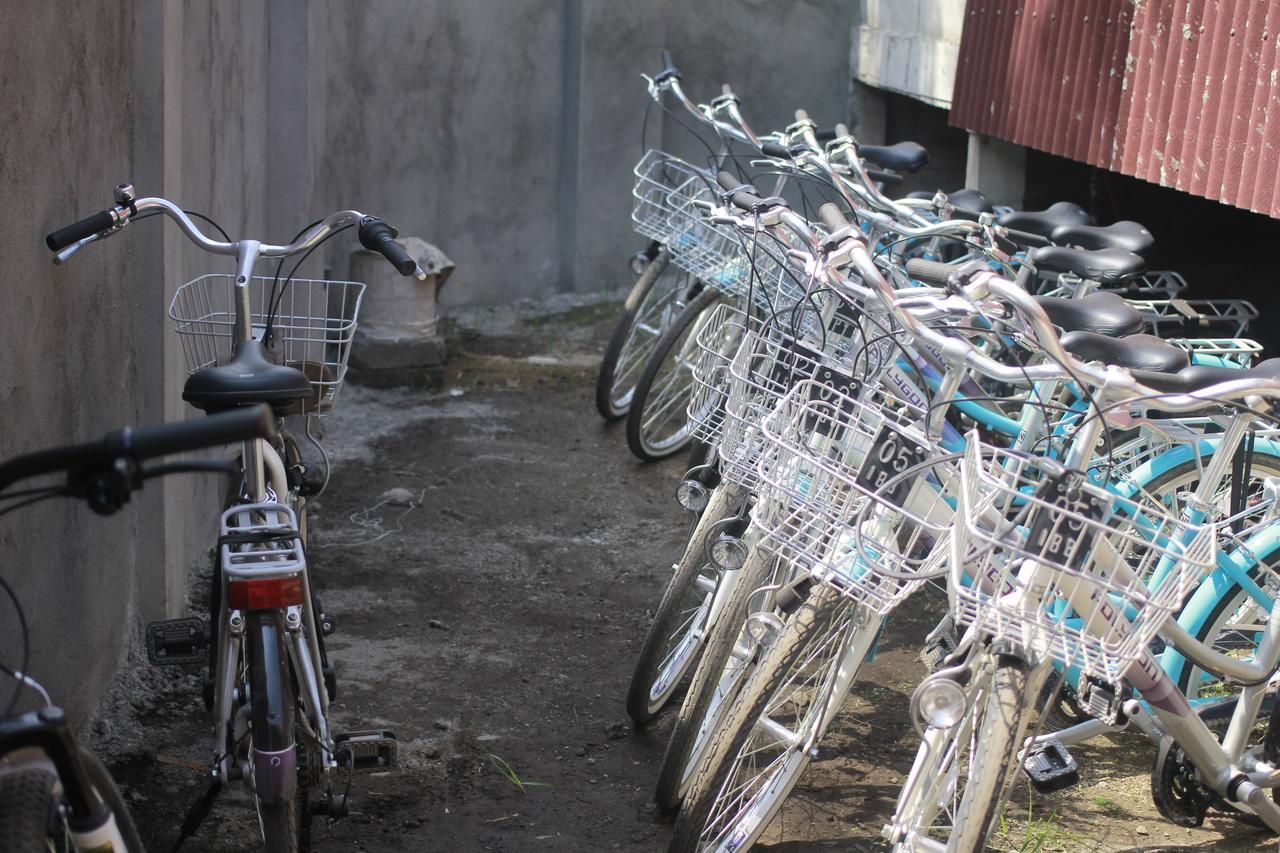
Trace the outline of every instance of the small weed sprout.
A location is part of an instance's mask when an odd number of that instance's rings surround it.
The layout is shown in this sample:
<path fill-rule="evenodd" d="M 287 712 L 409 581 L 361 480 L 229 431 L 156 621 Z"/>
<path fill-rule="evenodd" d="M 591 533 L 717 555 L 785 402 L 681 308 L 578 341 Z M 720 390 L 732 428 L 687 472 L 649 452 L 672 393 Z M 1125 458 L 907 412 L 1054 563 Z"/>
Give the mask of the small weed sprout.
<path fill-rule="evenodd" d="M 554 786 L 546 783 L 522 780 L 507 761 L 500 757 L 486 751 L 485 755 L 490 763 L 499 774 L 523 793 L 527 793 L 527 788 L 545 788 L 550 789 Z"/>

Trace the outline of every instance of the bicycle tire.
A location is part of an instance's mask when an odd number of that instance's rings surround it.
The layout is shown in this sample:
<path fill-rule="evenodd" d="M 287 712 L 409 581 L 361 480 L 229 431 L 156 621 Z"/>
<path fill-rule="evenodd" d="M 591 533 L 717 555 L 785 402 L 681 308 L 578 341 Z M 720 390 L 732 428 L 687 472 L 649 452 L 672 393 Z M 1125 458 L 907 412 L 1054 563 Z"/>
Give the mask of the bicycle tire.
<path fill-rule="evenodd" d="M 1003 804 L 1029 718 L 1027 700 L 1030 675 L 1024 662 L 1014 659 L 1005 659 L 997 662 L 984 716 L 977 740 L 983 747 L 973 752 L 975 784 L 967 784 L 956 817 L 959 838 L 954 834 L 947 847 L 959 853 L 978 853 L 985 849 L 987 839 Z"/>
<path fill-rule="evenodd" d="M 658 341 L 635 388 L 627 418 L 626 431 L 628 446 L 639 459 L 648 462 L 660 461 L 680 452 L 688 446 L 691 436 L 684 406 L 673 405 L 686 400 L 691 389 L 691 381 L 682 389 L 678 388 L 670 395 L 665 395 L 668 389 L 665 385 L 654 395 L 654 384 L 672 356 L 679 353 L 686 344 L 687 336 L 696 330 L 697 321 L 724 297 L 717 291 L 707 287 L 688 303 Z M 654 441 L 648 434 L 648 417 L 661 413 L 682 424 L 671 435 L 659 441 Z M 650 413 L 650 405 L 656 403 L 660 408 Z"/>
<path fill-rule="evenodd" d="M 674 697 L 693 664 L 705 638 L 702 625 L 681 621 L 687 610 L 685 604 L 696 587 L 698 577 L 706 570 L 705 545 L 710 528 L 724 517 L 732 503 L 735 491 L 726 487 L 714 490 L 705 509 L 694 524 L 682 555 L 668 583 L 648 629 L 627 693 L 627 713 L 639 726 L 650 722 Z M 675 634 L 682 629 L 687 637 L 689 631 L 702 631 L 702 638 L 694 640 L 694 647 L 686 650 L 685 660 L 677 664 L 678 672 L 665 675 L 663 688 L 654 696 L 655 686 L 664 675 L 662 671 Z"/>
<path fill-rule="evenodd" d="M 787 622 L 777 642 L 765 652 L 740 691 L 731 711 L 709 746 L 685 798 L 675 826 L 669 851 L 748 851 L 770 824 L 811 761 L 811 753 L 803 748 L 804 743 L 816 743 L 832 720 L 830 703 L 842 701 L 834 696 L 845 674 L 855 673 L 880 628 L 880 620 L 859 621 L 855 605 L 832 589 L 818 585 Z M 776 723 L 793 695 L 787 688 L 798 680 L 815 685 L 793 728 L 799 746 L 782 746 L 774 759 L 769 738 L 756 724 L 767 714 Z M 749 774 L 757 761 L 764 765 L 764 771 L 744 781 L 742 769 Z M 819 677 L 811 681 L 804 676 L 810 673 Z"/>
<path fill-rule="evenodd" d="M 733 588 L 719 618 L 707 628 L 707 639 L 673 726 L 662 760 L 655 789 L 655 799 L 660 809 L 667 813 L 673 812 L 679 807 L 690 780 L 689 770 L 696 758 L 695 753 L 701 728 L 711 709 L 717 693 L 726 680 L 743 674 L 746 664 L 737 670 L 730 670 L 731 657 L 744 623 L 750 596 L 767 578 L 772 561 L 753 547 L 745 564 L 737 570 Z M 731 697 L 726 696 L 716 707 L 722 709 L 730 703 Z M 729 686 L 733 688 L 737 684 L 730 679 Z"/>
<path fill-rule="evenodd" d="M 250 683 L 250 741 L 252 749 L 261 752 L 277 752 L 294 747 L 296 760 L 299 747 L 294 731 L 296 707 L 295 690 L 285 636 L 278 623 L 279 615 L 276 611 L 249 611 L 246 617 L 245 642 Z M 269 853 L 299 853 L 304 850 L 310 817 L 306 804 L 306 787 L 296 778 L 293 794 L 265 801 L 256 779 L 253 793 L 265 850 Z"/>
<path fill-rule="evenodd" d="M 636 354 L 641 365 L 648 359 L 640 342 L 634 333 L 638 319 L 657 308 L 661 319 L 663 317 L 661 300 L 686 285 L 681 269 L 671 264 L 671 254 L 664 248 L 647 265 L 629 293 L 605 347 L 596 383 L 596 408 L 605 421 L 613 421 L 625 417 L 629 409 L 635 385 L 630 379 L 631 371 L 625 371 L 622 377 L 618 376 L 618 365 L 626 362 L 624 355 L 632 348 L 641 347 Z M 669 272 L 676 277 L 664 284 L 664 276 Z"/>
<path fill-rule="evenodd" d="M 84 768 L 96 791 L 111 811 L 115 820 L 117 830 L 125 843 L 127 853 L 141 853 L 145 850 L 131 813 L 119 789 L 109 771 L 98 756 L 84 747 L 79 747 Z"/>
<path fill-rule="evenodd" d="M 0 836 L 7 850 L 17 853 L 41 853 L 48 850 L 49 832 L 55 808 L 53 792 L 56 776 L 43 768 L 32 768 L 0 776 Z"/>
<path fill-rule="evenodd" d="M 1190 632 L 1199 641 L 1213 649 L 1224 622 L 1240 607 L 1249 596 L 1238 584 L 1231 584 L 1216 601 L 1206 619 Z M 1194 460 L 1189 460 L 1173 467 L 1143 486 L 1147 492 L 1157 495 L 1185 490 L 1190 484 L 1189 477 L 1197 481 L 1200 472 Z M 1197 698 L 1204 683 L 1201 678 L 1202 669 L 1185 659 L 1179 670 L 1170 674 L 1178 688 L 1189 699 Z M 1255 478 L 1260 480 L 1262 476 L 1280 476 L 1280 458 L 1260 448 L 1255 451 L 1252 467 L 1253 472 L 1263 472 Z M 1275 564 L 1277 554 L 1259 555 L 1260 563 L 1250 570 L 1249 576 L 1256 583 L 1266 581 L 1261 577 L 1264 565 Z M 1188 602 L 1184 602 L 1183 607 L 1174 619 L 1181 619 Z"/>

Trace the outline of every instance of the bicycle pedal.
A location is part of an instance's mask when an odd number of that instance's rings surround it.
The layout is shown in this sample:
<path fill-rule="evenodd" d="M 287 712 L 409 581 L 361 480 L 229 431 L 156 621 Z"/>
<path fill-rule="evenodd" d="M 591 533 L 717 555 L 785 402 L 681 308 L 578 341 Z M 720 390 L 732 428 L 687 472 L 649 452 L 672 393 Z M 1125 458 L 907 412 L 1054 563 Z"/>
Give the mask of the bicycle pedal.
<path fill-rule="evenodd" d="M 955 651 L 955 644 L 953 638 L 944 634 L 931 639 L 921 651 L 920 658 L 930 673 L 935 672 L 941 668 L 943 664 Z"/>
<path fill-rule="evenodd" d="M 398 766 L 398 743 L 394 732 L 387 730 L 371 730 L 339 734 L 335 736 L 335 758 L 338 766 L 355 771 L 374 771 L 394 769 Z"/>
<path fill-rule="evenodd" d="M 1079 782 L 1079 773 L 1077 764 L 1064 745 L 1059 740 L 1048 740 L 1040 743 L 1031 748 L 1024 756 L 1021 767 L 1038 793 L 1051 793 L 1071 787 Z"/>
<path fill-rule="evenodd" d="M 203 621 L 195 616 L 148 623 L 146 630 L 146 644 L 149 661 L 154 665 L 173 665 L 200 664 L 206 661 L 208 640 Z"/>
<path fill-rule="evenodd" d="M 1091 717 L 1109 723 L 1123 721 L 1122 707 L 1123 696 L 1118 695 L 1113 685 L 1091 677 L 1082 684 L 1078 694 L 1083 708 Z"/>

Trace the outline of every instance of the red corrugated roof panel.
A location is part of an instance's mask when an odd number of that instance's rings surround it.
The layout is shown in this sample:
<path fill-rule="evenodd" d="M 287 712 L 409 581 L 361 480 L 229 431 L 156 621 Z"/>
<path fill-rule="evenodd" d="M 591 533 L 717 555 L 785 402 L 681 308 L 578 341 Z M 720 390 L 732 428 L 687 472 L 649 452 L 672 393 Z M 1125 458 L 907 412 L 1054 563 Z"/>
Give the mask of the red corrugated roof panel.
<path fill-rule="evenodd" d="M 951 124 L 1280 218 L 1280 43 L 1280 0 L 968 0 L 951 111 Z"/>

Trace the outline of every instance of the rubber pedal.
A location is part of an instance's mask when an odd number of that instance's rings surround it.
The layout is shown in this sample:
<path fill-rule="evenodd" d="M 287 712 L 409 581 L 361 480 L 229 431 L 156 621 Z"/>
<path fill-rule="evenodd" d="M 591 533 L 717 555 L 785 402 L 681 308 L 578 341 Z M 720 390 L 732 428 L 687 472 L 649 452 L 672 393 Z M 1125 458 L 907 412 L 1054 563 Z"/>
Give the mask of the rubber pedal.
<path fill-rule="evenodd" d="M 1036 744 L 1023 758 L 1022 767 L 1036 791 L 1043 794 L 1059 791 L 1073 786 L 1079 782 L 1079 772 L 1077 764 L 1065 746 L 1059 740 L 1050 740 Z"/>
<path fill-rule="evenodd" d="M 387 730 L 371 730 L 339 734 L 335 736 L 335 758 L 338 766 L 355 771 L 381 771 L 397 768 L 399 761 L 398 741 L 394 732 Z"/>
<path fill-rule="evenodd" d="M 148 623 L 146 630 L 146 644 L 149 661 L 154 665 L 180 665 L 201 664 L 206 663 L 208 640 L 203 621 L 195 616 Z"/>
<path fill-rule="evenodd" d="M 919 657 L 930 673 L 935 672 L 940 669 L 945 661 L 955 652 L 956 644 L 952 638 L 944 633 L 932 639 L 922 650 Z"/>

